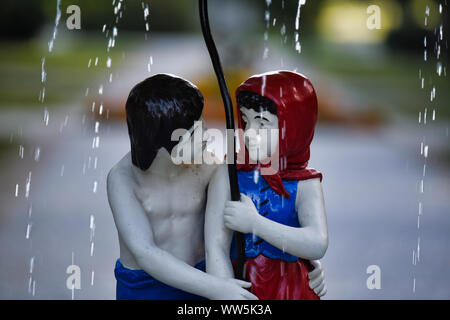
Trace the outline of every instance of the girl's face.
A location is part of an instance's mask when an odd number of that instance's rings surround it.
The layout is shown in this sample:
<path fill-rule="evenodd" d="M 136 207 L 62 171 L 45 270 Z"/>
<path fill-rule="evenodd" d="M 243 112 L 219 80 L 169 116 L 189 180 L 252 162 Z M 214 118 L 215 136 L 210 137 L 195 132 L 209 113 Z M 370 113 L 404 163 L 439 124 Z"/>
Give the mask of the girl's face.
<path fill-rule="evenodd" d="M 249 153 L 249 158 L 254 161 L 257 161 L 262 163 L 276 152 L 278 145 L 279 134 L 278 125 L 278 117 L 268 111 L 263 111 L 259 112 L 241 105 L 240 110 L 242 114 L 242 118 L 244 123 L 244 137 L 245 145 Z"/>

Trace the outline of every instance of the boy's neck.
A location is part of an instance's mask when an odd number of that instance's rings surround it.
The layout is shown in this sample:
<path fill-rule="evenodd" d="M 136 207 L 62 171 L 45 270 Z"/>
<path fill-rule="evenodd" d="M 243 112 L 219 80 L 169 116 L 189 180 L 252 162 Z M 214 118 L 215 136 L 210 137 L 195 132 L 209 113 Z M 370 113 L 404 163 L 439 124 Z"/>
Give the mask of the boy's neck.
<path fill-rule="evenodd" d="M 135 168 L 139 173 L 143 175 L 154 174 L 165 177 L 169 178 L 173 178 L 179 175 L 183 169 L 181 165 L 176 165 L 172 160 L 171 156 L 165 148 L 160 148 L 157 153 L 151 165 L 147 170 L 143 171 L 135 166 Z"/>

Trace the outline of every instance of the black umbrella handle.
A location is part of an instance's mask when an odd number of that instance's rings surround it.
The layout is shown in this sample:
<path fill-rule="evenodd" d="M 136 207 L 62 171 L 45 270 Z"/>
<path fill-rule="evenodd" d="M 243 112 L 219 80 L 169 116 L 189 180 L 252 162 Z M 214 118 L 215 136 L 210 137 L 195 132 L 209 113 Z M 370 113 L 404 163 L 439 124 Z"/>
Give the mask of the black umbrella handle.
<path fill-rule="evenodd" d="M 227 134 L 227 157 L 229 178 L 232 201 L 240 201 L 240 194 L 237 176 L 235 146 L 235 127 L 232 101 L 229 92 L 221 64 L 217 49 L 214 42 L 211 32 L 209 22 L 207 4 L 207 0 L 199 0 L 199 9 L 202 32 L 215 72 L 218 82 L 225 109 Z M 237 255 L 237 278 L 243 280 L 244 276 L 245 250 L 243 234 L 235 231 Z"/>

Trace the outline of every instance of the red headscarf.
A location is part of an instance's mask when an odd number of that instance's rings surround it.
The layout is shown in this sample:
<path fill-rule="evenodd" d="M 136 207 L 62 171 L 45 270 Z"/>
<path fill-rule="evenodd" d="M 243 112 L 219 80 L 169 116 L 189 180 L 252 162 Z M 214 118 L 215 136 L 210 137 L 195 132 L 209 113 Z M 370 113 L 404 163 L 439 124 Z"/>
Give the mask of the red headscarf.
<path fill-rule="evenodd" d="M 236 99 L 241 91 L 249 91 L 265 97 L 274 102 L 277 107 L 277 112 L 279 132 L 279 141 L 278 152 L 279 164 L 278 171 L 274 171 L 271 175 L 261 174 L 274 191 L 283 196 L 290 197 L 283 185 L 282 179 L 295 180 L 305 180 L 315 178 L 322 178 L 322 174 L 314 169 L 307 167 L 310 156 L 310 147 L 314 134 L 314 128 L 317 120 L 318 104 L 314 88 L 309 80 L 301 74 L 288 71 L 276 71 L 252 76 L 238 87 L 236 91 Z M 237 170 L 248 171 L 263 167 L 273 167 L 270 161 L 267 165 L 259 164 L 249 164 L 248 152 L 241 136 L 241 151 L 245 149 L 245 164 L 237 164 Z M 242 116 L 237 102 L 238 127 L 244 131 Z"/>

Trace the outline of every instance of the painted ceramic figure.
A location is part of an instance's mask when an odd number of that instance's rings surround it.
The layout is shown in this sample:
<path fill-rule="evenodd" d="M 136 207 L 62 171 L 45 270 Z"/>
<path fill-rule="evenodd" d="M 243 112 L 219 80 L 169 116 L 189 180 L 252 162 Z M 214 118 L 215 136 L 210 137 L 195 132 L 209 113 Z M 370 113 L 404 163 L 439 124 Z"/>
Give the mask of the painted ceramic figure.
<path fill-rule="evenodd" d="M 214 175 L 208 193 L 208 202 L 206 212 L 206 262 L 207 272 L 220 277 L 234 277 L 229 252 L 232 245 L 232 230 L 245 233 L 245 250 L 246 254 L 245 279 L 253 284 L 250 290 L 260 299 L 284 299 L 295 300 L 318 299 L 327 291 L 324 283 L 309 283 L 308 274 L 314 267 L 309 261 L 322 258 L 328 246 L 327 226 L 321 182 L 323 174 L 307 166 L 310 155 L 310 145 L 314 135 L 314 129 L 317 118 L 317 100 L 314 88 L 308 79 L 297 73 L 286 71 L 279 71 L 254 76 L 245 81 L 236 91 L 239 128 L 245 131 L 245 139 L 241 139 L 241 147 L 244 152 L 244 161 L 238 165 L 238 181 L 241 194 L 241 201 L 229 201 L 229 185 L 226 167 L 221 167 Z"/>
<path fill-rule="evenodd" d="M 193 165 L 189 163 L 175 164 L 170 156 L 186 143 L 192 144 L 193 156 L 199 153 L 204 154 L 205 142 L 197 142 L 192 137 L 197 134 L 202 135 L 202 127 L 195 124 L 202 118 L 203 98 L 201 92 L 191 83 L 174 75 L 160 74 L 151 77 L 136 85 L 131 91 L 126 104 L 126 112 L 131 146 L 131 150 L 110 171 L 107 182 L 108 198 L 118 232 L 120 247 L 120 257 L 117 261 L 115 271 L 117 282 L 117 299 L 177 299 L 182 300 L 205 299 L 256 299 L 256 296 L 249 292 L 250 283 L 238 280 L 231 276 L 226 278 L 205 272 L 204 226 L 207 191 L 211 179 L 220 166 L 208 164 Z M 319 265 L 311 274 L 311 285 L 323 284 L 323 274 Z M 189 136 L 187 140 L 173 141 L 172 134 L 176 129 L 186 129 Z"/>

